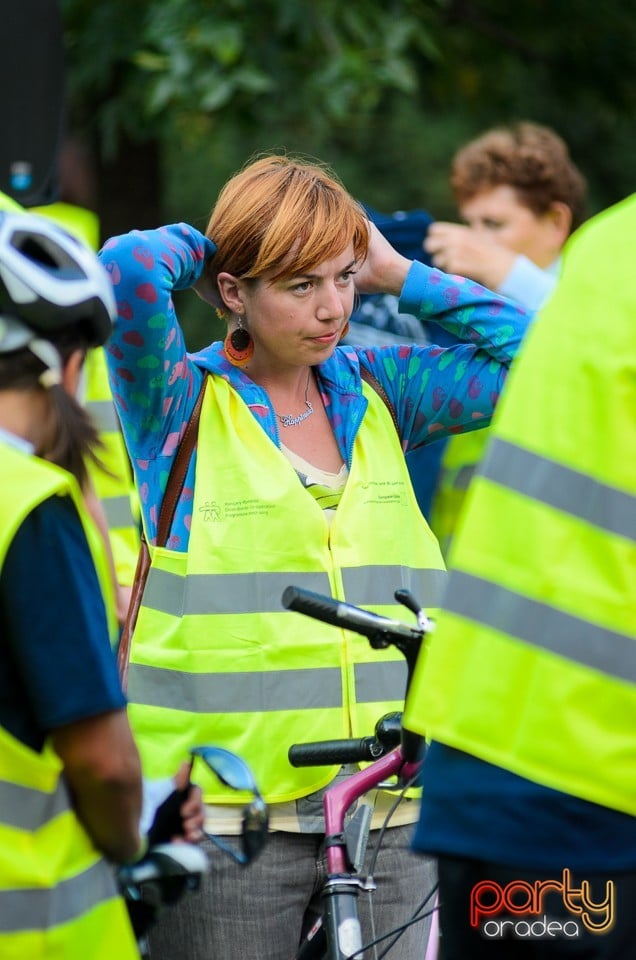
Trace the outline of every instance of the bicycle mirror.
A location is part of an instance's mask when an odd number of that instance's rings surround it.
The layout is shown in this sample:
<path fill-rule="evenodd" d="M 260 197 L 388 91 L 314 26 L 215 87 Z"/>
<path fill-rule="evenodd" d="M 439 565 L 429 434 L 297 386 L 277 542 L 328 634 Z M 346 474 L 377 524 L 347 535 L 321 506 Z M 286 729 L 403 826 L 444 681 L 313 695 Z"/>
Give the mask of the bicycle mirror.
<path fill-rule="evenodd" d="M 238 791 L 248 791 L 255 794 L 259 794 L 253 775 L 247 763 L 234 753 L 218 746 L 202 746 L 192 748 L 190 752 L 192 756 L 201 757 L 210 769 L 224 785 Z"/>

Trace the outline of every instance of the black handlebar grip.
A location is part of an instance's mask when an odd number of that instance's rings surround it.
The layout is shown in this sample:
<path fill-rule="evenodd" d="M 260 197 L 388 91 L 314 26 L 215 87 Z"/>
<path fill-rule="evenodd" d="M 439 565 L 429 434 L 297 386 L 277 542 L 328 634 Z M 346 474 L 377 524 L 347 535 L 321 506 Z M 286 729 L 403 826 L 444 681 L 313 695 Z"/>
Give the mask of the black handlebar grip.
<path fill-rule="evenodd" d="M 338 610 L 341 605 L 341 601 L 301 588 L 289 585 L 282 594 L 282 603 L 285 608 L 305 614 L 323 622 L 337 626 L 342 626 L 342 620 Z"/>
<path fill-rule="evenodd" d="M 355 740 L 349 739 L 292 744 L 288 751 L 288 759 L 292 766 L 298 767 L 332 765 L 374 760 L 382 755 L 383 749 L 374 737 L 367 737 Z"/>
<path fill-rule="evenodd" d="M 348 603 L 292 585 L 286 588 L 282 595 L 282 603 L 284 607 L 307 615 L 315 619 L 356 632 L 373 640 L 380 636 L 392 638 L 394 642 L 399 639 L 413 640 L 421 638 L 422 631 L 417 627 L 411 627 L 398 621 L 367 611 Z"/>

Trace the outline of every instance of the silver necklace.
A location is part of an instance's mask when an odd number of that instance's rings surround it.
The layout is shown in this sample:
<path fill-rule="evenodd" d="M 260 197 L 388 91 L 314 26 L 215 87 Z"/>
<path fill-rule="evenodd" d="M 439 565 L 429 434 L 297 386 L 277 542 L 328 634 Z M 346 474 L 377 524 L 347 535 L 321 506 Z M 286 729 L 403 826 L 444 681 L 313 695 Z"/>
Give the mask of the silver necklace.
<path fill-rule="evenodd" d="M 276 414 L 281 423 L 285 427 L 298 425 L 314 413 L 312 402 L 308 398 L 311 370 L 309 370 L 307 380 L 304 401 L 307 408 L 303 413 L 295 416 L 289 415 L 284 415 Z"/>

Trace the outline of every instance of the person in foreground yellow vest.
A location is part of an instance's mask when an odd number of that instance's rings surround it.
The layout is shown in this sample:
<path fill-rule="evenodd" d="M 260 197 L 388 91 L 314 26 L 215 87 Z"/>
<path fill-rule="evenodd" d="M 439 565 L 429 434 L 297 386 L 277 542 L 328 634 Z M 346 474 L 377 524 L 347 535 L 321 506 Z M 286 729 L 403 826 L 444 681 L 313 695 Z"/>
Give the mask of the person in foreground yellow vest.
<path fill-rule="evenodd" d="M 339 765 L 295 769 L 287 758 L 291 742 L 368 735 L 381 715 L 404 705 L 406 669 L 398 651 L 374 651 L 364 639 L 284 609 L 280 600 L 287 584 L 299 585 L 391 615 L 405 610 L 395 602 L 395 589 L 406 586 L 431 609 L 446 574 L 436 541 L 418 509 L 403 452 L 453 428 L 470 429 L 486 423 L 531 316 L 479 286 L 401 257 L 368 221 L 362 209 L 327 168 L 276 154 L 255 160 L 230 179 L 216 202 L 206 235 L 185 222 L 110 238 L 99 255 L 113 279 L 120 313 L 107 349 L 111 379 L 137 482 L 152 562 L 132 640 L 128 677 L 129 714 L 149 776 L 161 776 L 179 743 L 210 740 L 240 752 L 252 769 L 268 805 L 273 832 L 264 851 L 247 872 L 216 857 L 200 899 L 184 901 L 150 940 L 155 960 L 187 952 L 190 960 L 235 956 L 247 960 L 294 955 L 304 924 L 314 916 L 313 890 L 323 841 L 322 790 L 342 774 Z M 365 290 L 394 292 L 420 316 L 434 315 L 464 342 L 455 350 L 399 345 L 376 350 L 339 344 L 353 307 L 356 282 Z M 416 888 L 435 879 L 434 865 L 414 856 L 409 848 L 417 801 L 402 803 L 382 836 L 378 864 L 384 879 L 374 899 L 376 930 L 392 929 L 417 910 Z M 190 356 L 174 308 L 173 291 L 191 287 L 225 315 L 227 337 Z M 157 521 L 168 474 L 200 390 L 204 389 L 197 440 L 166 544 L 157 545 Z M 210 830 L 235 844 L 242 814 L 236 797 L 211 779 L 202 780 Z M 428 936 L 426 923 L 407 929 L 392 952 L 396 960 L 420 960 Z M 391 799 L 381 791 L 371 821 L 371 846 L 376 843 Z M 397 426 L 379 394 L 364 381 L 363 373 L 374 375 L 394 404 Z M 373 938 L 367 903 L 361 903 L 365 937 Z M 468 389 L 476 373 L 484 387 L 476 394 Z"/>
<path fill-rule="evenodd" d="M 566 246 L 561 280 L 526 339 L 497 411 L 487 454 L 471 486 L 450 555 L 449 580 L 434 634 L 417 668 L 404 716 L 407 727 L 431 739 L 423 770 L 424 795 L 415 848 L 439 856 L 441 920 L 445 959 L 496 957 L 627 959 L 634 957 L 636 884 L 636 278 L 633 267 L 636 203 L 635 194 L 587 222 Z"/>
<path fill-rule="evenodd" d="M 86 349 L 104 342 L 110 331 L 115 304 L 109 279 L 93 255 L 48 220 L 25 213 L 1 213 L 0 218 L 0 710 L 0 956 L 5 960 L 133 960 L 138 954 L 125 905 L 117 889 L 111 863 L 132 860 L 146 848 L 141 832 L 142 784 L 139 756 L 130 729 L 111 645 L 116 626 L 113 591 L 102 537 L 88 514 L 81 491 L 96 432 L 74 397 Z M 170 833 L 194 836 L 203 820 L 195 792 L 191 790 Z M 184 775 L 167 785 L 168 793 L 188 783 Z"/>

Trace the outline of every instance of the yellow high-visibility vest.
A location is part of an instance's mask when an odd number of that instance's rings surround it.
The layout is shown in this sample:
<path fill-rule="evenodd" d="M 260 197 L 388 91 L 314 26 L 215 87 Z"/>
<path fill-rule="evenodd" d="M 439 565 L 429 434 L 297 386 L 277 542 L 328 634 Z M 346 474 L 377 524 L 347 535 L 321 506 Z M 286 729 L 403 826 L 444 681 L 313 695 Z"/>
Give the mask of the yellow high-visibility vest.
<path fill-rule="evenodd" d="M 629 814 L 636 815 L 636 420 L 636 285 L 633 281 L 633 239 L 636 228 L 636 194 L 584 225 L 567 245 L 561 281 L 529 333 L 511 373 L 495 418 L 485 461 L 472 482 L 450 559 L 451 572 L 438 625 L 424 662 L 419 663 L 405 715 L 408 727 L 546 786 Z"/>
<path fill-rule="evenodd" d="M 483 428 L 470 432 L 450 436 L 445 446 L 440 464 L 437 485 L 432 499 L 430 526 L 438 539 L 443 556 L 447 560 L 469 484 L 484 454 L 489 436 L 489 428 Z"/>
<path fill-rule="evenodd" d="M 87 470 L 104 509 L 118 583 L 129 586 L 133 583 L 140 546 L 140 508 L 131 468 L 110 388 L 104 350 L 100 347 L 88 351 L 83 373 L 83 395 L 78 398 L 88 411 L 97 427 L 104 448 L 98 452 L 102 467 L 90 459 L 87 464 Z M 97 250 L 99 243 L 99 219 L 93 211 L 69 203 L 57 202 L 39 207 L 30 208 L 29 212 L 37 213 L 58 223 L 92 250 Z"/>
<path fill-rule="evenodd" d="M 23 212 L 23 208 L 4 192 L 0 191 L 0 211 L 7 212 Z"/>
<path fill-rule="evenodd" d="M 363 385 L 369 406 L 355 441 L 350 476 L 330 526 L 320 506 L 303 487 L 288 459 L 264 432 L 238 393 L 221 377 L 209 377 L 199 427 L 191 532 L 187 554 L 164 548 L 151 548 L 152 564 L 132 642 L 128 682 L 129 715 L 148 777 L 167 775 L 193 744 L 216 743 L 236 751 L 249 763 L 268 802 L 290 801 L 319 789 L 335 776 L 335 768 L 292 768 L 287 759 L 288 747 L 294 742 L 368 735 L 381 715 L 403 706 L 406 674 L 405 661 L 396 650 L 373 650 L 365 638 L 284 609 L 280 600 L 286 585 L 297 585 L 403 619 L 406 612 L 393 598 L 396 588 L 409 588 L 427 609 L 434 609 L 446 573 L 437 542 L 420 514 L 391 416 L 374 390 Z M 200 770 L 198 776 L 208 802 L 236 802 L 238 798 Z"/>
<path fill-rule="evenodd" d="M 103 447 L 97 451 L 102 467 L 89 460 L 87 467 L 97 495 L 104 509 L 118 582 L 125 585 L 133 584 L 140 544 L 140 507 L 127 452 L 109 384 L 104 348 L 96 348 L 88 351 L 83 372 L 83 394 L 81 400 L 97 427 Z"/>
<path fill-rule="evenodd" d="M 110 960 L 114 957 L 133 960 L 139 956 L 125 906 L 117 890 L 112 868 L 100 854 L 75 814 L 62 773 L 62 763 L 47 743 L 39 754 L 0 727 L 0 957 L 7 960 Z M 97 569 L 103 586 L 108 584 L 107 564 L 100 538 L 84 510 L 81 496 L 73 477 L 59 468 L 1 443 L 3 497 L 0 501 L 0 568 L 21 521 L 40 503 L 53 495 L 72 496 L 94 551 Z"/>
<path fill-rule="evenodd" d="M 92 250 L 97 251 L 100 241 L 99 237 L 100 231 L 98 216 L 94 211 L 72 204 L 59 201 L 54 203 L 29 208 L 28 212 L 44 216 L 58 223 L 70 233 L 71 233 Z"/>

